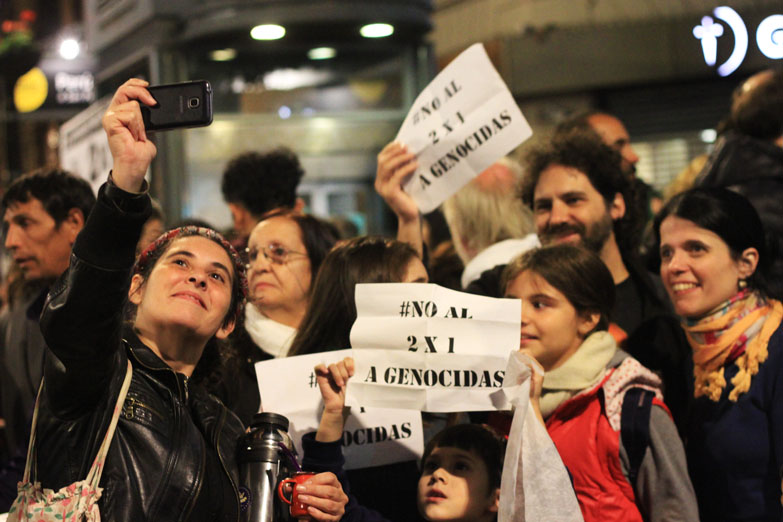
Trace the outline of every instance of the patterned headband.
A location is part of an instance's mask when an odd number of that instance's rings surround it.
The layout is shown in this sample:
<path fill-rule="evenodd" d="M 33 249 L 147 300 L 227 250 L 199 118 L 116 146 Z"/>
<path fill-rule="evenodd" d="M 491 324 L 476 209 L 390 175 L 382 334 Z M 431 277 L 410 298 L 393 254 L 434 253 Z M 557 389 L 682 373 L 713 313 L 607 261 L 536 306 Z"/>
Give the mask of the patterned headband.
<path fill-rule="evenodd" d="M 244 305 L 248 292 L 248 285 L 246 275 L 246 266 L 233 246 L 219 233 L 213 229 L 191 225 L 177 228 L 165 232 L 143 250 L 139 256 L 134 267 L 133 273 L 138 274 L 145 270 L 149 261 L 158 259 L 162 253 L 175 238 L 182 237 L 200 236 L 218 243 L 228 253 L 234 269 L 235 277 L 238 278 L 241 295 L 235 314 L 235 320 L 242 316 Z"/>

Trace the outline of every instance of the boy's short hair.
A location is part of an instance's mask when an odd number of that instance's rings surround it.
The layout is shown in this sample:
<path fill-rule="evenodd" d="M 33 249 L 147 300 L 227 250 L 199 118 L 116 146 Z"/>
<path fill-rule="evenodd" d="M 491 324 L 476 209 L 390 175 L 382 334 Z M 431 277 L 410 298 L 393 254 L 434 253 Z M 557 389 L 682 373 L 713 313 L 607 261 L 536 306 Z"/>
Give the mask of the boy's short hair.
<path fill-rule="evenodd" d="M 505 450 L 505 440 L 499 437 L 489 429 L 481 425 L 475 424 L 460 424 L 442 429 L 427 444 L 421 462 L 425 463 L 433 451 L 437 448 L 457 448 L 474 454 L 480 458 L 485 464 L 488 472 L 489 490 L 491 492 L 500 487 Z"/>

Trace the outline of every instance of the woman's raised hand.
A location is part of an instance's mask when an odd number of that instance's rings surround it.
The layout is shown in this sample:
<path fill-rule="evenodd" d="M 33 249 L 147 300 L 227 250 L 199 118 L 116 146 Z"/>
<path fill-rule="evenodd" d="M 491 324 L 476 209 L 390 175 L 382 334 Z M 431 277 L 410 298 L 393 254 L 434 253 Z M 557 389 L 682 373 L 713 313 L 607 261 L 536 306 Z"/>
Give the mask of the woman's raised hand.
<path fill-rule="evenodd" d="M 142 188 L 144 176 L 152 160 L 156 154 L 156 148 L 146 134 L 140 109 L 140 102 L 151 106 L 156 104 L 155 100 L 147 90 L 148 82 L 140 79 L 130 79 L 116 91 L 107 110 L 102 119 L 102 124 L 107 136 L 113 160 L 112 178 L 117 187 L 130 192 L 139 192 Z"/>
<path fill-rule="evenodd" d="M 324 403 L 324 409 L 316 436 L 316 440 L 324 442 L 330 442 L 340 439 L 343 433 L 344 421 L 343 416 L 344 412 L 346 388 L 349 378 L 354 375 L 354 362 L 352 358 L 347 357 L 341 361 L 328 366 L 321 364 L 315 367 L 316 378 Z"/>

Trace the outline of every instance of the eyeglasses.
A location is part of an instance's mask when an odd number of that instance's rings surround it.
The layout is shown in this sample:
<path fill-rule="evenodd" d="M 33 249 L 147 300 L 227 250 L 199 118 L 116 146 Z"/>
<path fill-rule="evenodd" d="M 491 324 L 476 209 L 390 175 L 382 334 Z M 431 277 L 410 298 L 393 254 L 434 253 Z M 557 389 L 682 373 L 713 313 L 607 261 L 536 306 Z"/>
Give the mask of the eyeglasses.
<path fill-rule="evenodd" d="M 293 251 L 288 249 L 279 243 L 271 243 L 261 248 L 260 252 L 256 247 L 251 248 L 249 247 L 245 249 L 245 250 L 248 255 L 248 269 L 258 259 L 259 252 L 269 261 L 274 264 L 283 265 L 287 263 L 291 255 L 305 256 L 308 254 Z"/>

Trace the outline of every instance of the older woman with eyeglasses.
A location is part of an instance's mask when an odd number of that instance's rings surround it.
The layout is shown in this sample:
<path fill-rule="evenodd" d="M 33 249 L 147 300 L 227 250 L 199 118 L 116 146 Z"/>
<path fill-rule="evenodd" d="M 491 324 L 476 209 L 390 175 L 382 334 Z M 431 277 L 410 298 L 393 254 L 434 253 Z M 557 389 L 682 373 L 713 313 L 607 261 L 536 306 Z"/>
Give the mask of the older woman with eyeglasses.
<path fill-rule="evenodd" d="M 311 284 L 322 261 L 337 239 L 336 230 L 330 225 L 314 217 L 300 214 L 290 211 L 278 211 L 261 220 L 251 233 L 248 243 L 249 300 L 252 304 L 245 313 L 245 324 L 248 334 L 264 354 L 263 359 L 286 356 L 309 303 Z"/>
<path fill-rule="evenodd" d="M 247 424 L 259 409 L 260 401 L 254 368 L 254 362 L 286 356 L 310 301 L 311 284 L 324 258 L 338 238 L 337 230 L 330 224 L 317 218 L 290 210 L 278 210 L 266 215 L 256 226 L 249 237 L 247 250 L 248 302 L 244 315 L 244 328 L 238 328 L 230 339 L 239 356 L 236 362 L 241 366 L 230 371 L 232 375 L 215 380 L 211 390 Z"/>

